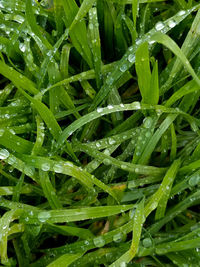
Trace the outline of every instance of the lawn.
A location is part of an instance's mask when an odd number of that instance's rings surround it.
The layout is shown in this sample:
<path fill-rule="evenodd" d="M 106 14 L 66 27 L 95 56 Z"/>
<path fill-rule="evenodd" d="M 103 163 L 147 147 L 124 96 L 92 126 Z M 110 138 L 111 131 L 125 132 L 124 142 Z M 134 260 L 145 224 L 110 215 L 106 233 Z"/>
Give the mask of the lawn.
<path fill-rule="evenodd" d="M 37 267 L 105 267 L 146 267 L 150 266 L 183 267 L 200 267 L 200 104 L 200 4 L 198 0 L 18 0 L 0 0 L 0 266 Z"/>

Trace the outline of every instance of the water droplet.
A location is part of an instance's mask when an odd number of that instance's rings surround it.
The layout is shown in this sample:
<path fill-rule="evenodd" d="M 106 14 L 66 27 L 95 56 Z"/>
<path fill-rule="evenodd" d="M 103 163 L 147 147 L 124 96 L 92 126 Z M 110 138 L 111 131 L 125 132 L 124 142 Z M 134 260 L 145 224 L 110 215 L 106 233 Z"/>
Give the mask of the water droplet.
<path fill-rule="evenodd" d="M 100 114 L 103 110 L 103 108 L 99 107 L 97 109 L 98 114 L 99 112 Z"/>
<path fill-rule="evenodd" d="M 108 85 L 112 85 L 113 81 L 114 83 L 114 78 L 111 76 L 107 78 L 106 82 Z"/>
<path fill-rule="evenodd" d="M 8 160 L 8 164 L 12 165 L 16 163 L 16 158 L 15 157 L 11 155 L 12 156 L 9 156 Z"/>
<path fill-rule="evenodd" d="M 20 43 L 19 45 L 19 49 L 23 52 L 25 52 L 26 48 L 25 44 L 24 43 Z"/>
<path fill-rule="evenodd" d="M 148 44 L 149 42 L 149 46 L 150 45 L 154 44 L 156 42 L 153 40 L 149 40 Z"/>
<path fill-rule="evenodd" d="M 4 133 L 4 129 L 0 129 L 0 137 L 3 136 Z"/>
<path fill-rule="evenodd" d="M 9 153 L 6 149 L 1 149 L 0 152 L 0 159 L 7 159 L 8 158 L 10 154 Z"/>
<path fill-rule="evenodd" d="M 182 10 L 177 13 L 179 14 L 177 15 L 182 16 L 186 14 L 186 11 L 184 10 Z"/>
<path fill-rule="evenodd" d="M 106 158 L 106 159 L 103 160 L 103 163 L 106 165 L 110 165 L 111 163 L 111 161 L 110 160 Z"/>
<path fill-rule="evenodd" d="M 120 265 L 120 267 L 126 267 L 127 266 L 126 262 L 121 262 Z"/>
<path fill-rule="evenodd" d="M 109 137 L 108 143 L 111 145 L 115 144 L 116 142 L 114 139 L 110 138 Z"/>
<path fill-rule="evenodd" d="M 96 142 L 96 146 L 98 149 L 101 145 L 99 142 Z"/>
<path fill-rule="evenodd" d="M 176 25 L 175 21 L 171 20 L 168 21 L 168 26 L 171 28 L 175 27 Z"/>
<path fill-rule="evenodd" d="M 137 109 L 141 109 L 141 105 L 140 102 L 133 102 L 134 108 Z"/>
<path fill-rule="evenodd" d="M 127 169 L 127 166 L 124 164 L 123 165 L 122 163 L 121 168 L 125 170 Z"/>
<path fill-rule="evenodd" d="M 135 55 L 134 54 L 130 54 L 128 57 L 128 61 L 131 63 L 133 63 L 135 60 Z"/>
<path fill-rule="evenodd" d="M 163 29 L 164 28 L 164 24 L 162 22 L 158 22 L 157 24 L 156 22 L 155 28 L 158 32 L 159 31 Z"/>
<path fill-rule="evenodd" d="M 194 186 L 198 184 L 200 182 L 200 178 L 199 174 L 194 174 L 189 180 L 188 182 L 190 186 Z"/>
<path fill-rule="evenodd" d="M 121 242 L 122 241 L 124 236 L 122 232 L 121 232 L 117 233 L 117 234 L 113 236 L 113 241 L 117 243 Z"/>
<path fill-rule="evenodd" d="M 63 165 L 59 163 L 58 163 L 53 166 L 53 170 L 57 173 L 62 173 L 63 171 Z"/>
<path fill-rule="evenodd" d="M 35 172 L 35 168 L 32 166 L 25 166 L 24 169 L 24 173 L 28 176 L 33 176 Z"/>
<path fill-rule="evenodd" d="M 103 237 L 99 236 L 101 237 L 94 238 L 93 241 L 95 246 L 98 247 L 103 247 L 105 245 L 105 241 Z"/>
<path fill-rule="evenodd" d="M 43 223 L 44 222 L 48 220 L 51 216 L 50 212 L 46 211 L 42 211 L 44 212 L 40 212 L 38 215 L 38 220 Z"/>
<path fill-rule="evenodd" d="M 125 64 L 121 66 L 120 69 L 121 72 L 125 72 L 127 69 L 127 65 Z"/>
<path fill-rule="evenodd" d="M 113 109 L 113 106 L 112 105 L 108 105 L 107 108 L 109 109 Z"/>
<path fill-rule="evenodd" d="M 44 171 L 49 171 L 50 169 L 50 164 L 48 163 L 44 163 L 41 165 L 41 169 Z"/>
<path fill-rule="evenodd" d="M 135 172 L 138 173 L 139 172 L 139 168 L 135 168 Z"/>
<path fill-rule="evenodd" d="M 134 216 L 136 209 L 135 208 L 129 211 L 129 216 L 131 220 Z"/>
<path fill-rule="evenodd" d="M 136 41 L 136 45 L 138 45 L 143 41 L 141 39 L 137 39 Z"/>
<path fill-rule="evenodd" d="M 150 128 L 152 126 L 153 120 L 151 117 L 146 117 L 143 121 L 144 127 L 146 128 Z"/>
<path fill-rule="evenodd" d="M 151 132 L 147 131 L 145 134 L 145 135 L 147 138 L 151 136 Z"/>
<path fill-rule="evenodd" d="M 152 246 L 152 242 L 150 238 L 145 238 L 142 242 L 144 247 L 146 247 L 147 248 Z"/>
<path fill-rule="evenodd" d="M 94 27 L 92 23 L 89 24 L 89 29 L 92 30 L 93 30 Z"/>
<path fill-rule="evenodd" d="M 122 103 L 121 102 L 120 107 L 124 108 L 124 104 Z"/>

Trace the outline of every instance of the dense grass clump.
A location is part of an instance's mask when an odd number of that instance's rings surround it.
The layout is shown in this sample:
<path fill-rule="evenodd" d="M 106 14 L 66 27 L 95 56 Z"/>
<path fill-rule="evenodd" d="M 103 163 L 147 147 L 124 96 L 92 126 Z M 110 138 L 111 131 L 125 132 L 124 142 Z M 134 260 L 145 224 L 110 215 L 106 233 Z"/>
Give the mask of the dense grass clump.
<path fill-rule="evenodd" d="M 200 110 L 199 106 L 200 88 L 200 4 L 193 0 L 52 0 L 0 0 L 0 210 L 0 258 L 1 266 L 37 267 L 72 267 L 109 266 L 114 267 L 139 266 L 176 266 L 181 267 L 200 266 L 200 217 L 199 213 L 200 195 Z"/>

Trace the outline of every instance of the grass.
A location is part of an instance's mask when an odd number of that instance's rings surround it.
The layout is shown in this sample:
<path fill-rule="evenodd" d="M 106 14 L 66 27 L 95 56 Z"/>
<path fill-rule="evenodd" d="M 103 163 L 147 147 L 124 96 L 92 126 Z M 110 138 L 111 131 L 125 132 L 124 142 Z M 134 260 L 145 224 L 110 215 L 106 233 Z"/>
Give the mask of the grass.
<path fill-rule="evenodd" d="M 199 118 L 200 74 L 200 53 L 199 38 L 200 20 L 199 1 L 175 0 L 171 1 L 157 0 L 34 0 L 0 0 L 0 212 L 0 266 L 39 267 L 109 266 L 114 267 L 172 266 L 185 267 L 200 265 L 200 217 L 199 213 L 200 195 L 200 122 Z"/>

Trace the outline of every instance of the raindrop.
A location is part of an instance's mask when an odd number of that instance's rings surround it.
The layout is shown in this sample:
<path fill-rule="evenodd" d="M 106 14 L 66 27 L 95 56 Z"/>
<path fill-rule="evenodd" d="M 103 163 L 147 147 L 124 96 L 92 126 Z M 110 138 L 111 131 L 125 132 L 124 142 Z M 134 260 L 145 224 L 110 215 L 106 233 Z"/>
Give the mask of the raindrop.
<path fill-rule="evenodd" d="M 122 163 L 121 168 L 125 170 L 127 169 L 127 166 L 124 164 L 123 165 Z"/>
<path fill-rule="evenodd" d="M 171 20 L 168 21 L 168 25 L 170 28 L 174 28 L 176 25 L 175 21 Z"/>
<path fill-rule="evenodd" d="M 141 39 L 137 39 L 136 41 L 136 45 L 138 45 L 142 42 Z"/>
<path fill-rule="evenodd" d="M 44 163 L 41 165 L 41 169 L 44 171 L 49 171 L 50 169 L 50 164 L 48 163 Z"/>
<path fill-rule="evenodd" d="M 184 10 L 182 10 L 178 12 L 178 15 L 181 16 L 185 15 L 186 11 Z"/>
<path fill-rule="evenodd" d="M 62 164 L 57 163 L 57 165 L 56 163 L 53 167 L 53 170 L 57 173 L 62 173 L 63 172 L 63 168 Z"/>
<path fill-rule="evenodd" d="M 149 43 L 151 45 L 155 43 L 155 41 L 153 40 L 149 40 L 148 44 Z"/>
<path fill-rule="evenodd" d="M 153 121 L 151 117 L 146 117 L 143 121 L 144 127 L 146 128 L 150 128 L 152 125 Z"/>
<path fill-rule="evenodd" d="M 127 69 L 127 64 L 126 66 L 125 64 L 121 66 L 120 69 L 121 72 L 125 72 Z"/>
<path fill-rule="evenodd" d="M 108 105 L 107 108 L 109 109 L 113 109 L 113 106 L 112 105 Z"/>
<path fill-rule="evenodd" d="M 20 43 L 19 48 L 22 52 L 25 52 L 26 48 L 25 44 L 24 43 Z"/>
<path fill-rule="evenodd" d="M 117 234 L 113 236 L 113 241 L 117 243 L 121 242 L 122 241 L 124 236 L 122 232 L 121 232 L 117 233 Z"/>
<path fill-rule="evenodd" d="M 126 262 L 121 262 L 120 265 L 120 267 L 126 267 L 127 266 Z"/>
<path fill-rule="evenodd" d="M 4 129 L 0 129 L 0 137 L 3 136 L 4 133 Z"/>
<path fill-rule="evenodd" d="M 0 159 L 7 159 L 9 156 L 9 152 L 5 149 L 1 149 L 0 152 Z"/>
<path fill-rule="evenodd" d="M 106 165 L 110 165 L 111 163 L 111 161 L 110 160 L 106 158 L 106 159 L 103 160 L 103 163 Z"/>
<path fill-rule="evenodd" d="M 44 222 L 46 221 L 51 217 L 50 212 L 46 211 L 42 212 L 41 211 L 38 215 L 38 220 L 43 223 Z"/>
<path fill-rule="evenodd" d="M 8 159 L 8 163 L 11 165 L 15 164 L 16 162 L 16 158 L 14 156 L 10 156 Z"/>
<path fill-rule="evenodd" d="M 131 220 L 134 216 L 136 208 L 135 210 L 135 208 L 129 211 L 129 216 Z"/>
<path fill-rule="evenodd" d="M 147 248 L 152 246 L 152 242 L 150 238 L 145 238 L 142 243 L 143 243 L 143 246 Z"/>
<path fill-rule="evenodd" d="M 134 103 L 134 108 L 137 109 L 141 109 L 141 105 L 140 102 L 134 102 L 133 105 Z"/>
<path fill-rule="evenodd" d="M 200 181 L 200 176 L 197 174 L 194 175 L 190 178 L 188 182 L 190 186 L 194 186 L 198 184 Z"/>
<path fill-rule="evenodd" d="M 145 135 L 147 138 L 151 136 L 151 132 L 147 131 L 145 134 Z"/>
<path fill-rule="evenodd" d="M 109 137 L 108 143 L 111 145 L 115 144 L 116 142 L 114 139 L 110 138 Z"/>
<path fill-rule="evenodd" d="M 131 54 L 128 56 L 128 60 L 131 64 L 132 63 L 135 61 L 135 55 Z"/>
<path fill-rule="evenodd" d="M 98 114 L 99 112 L 100 114 L 103 110 L 103 108 L 99 107 L 97 109 Z"/>
<path fill-rule="evenodd" d="M 114 82 L 114 78 L 111 76 L 107 78 L 106 83 L 110 85 Z"/>
<path fill-rule="evenodd" d="M 95 246 L 98 247 L 103 247 L 105 245 L 105 241 L 103 237 L 96 237 L 98 238 L 94 238 L 93 241 Z"/>
<path fill-rule="evenodd" d="M 24 173 L 28 176 L 33 176 L 35 172 L 35 168 L 32 166 L 25 166 L 24 171 Z"/>
<path fill-rule="evenodd" d="M 89 29 L 92 30 L 94 29 L 92 28 L 94 28 L 92 23 L 89 24 Z"/>
<path fill-rule="evenodd" d="M 162 30 L 164 28 L 164 24 L 162 22 L 158 22 L 155 26 L 155 29 L 158 31 Z"/>
<path fill-rule="evenodd" d="M 124 104 L 122 103 L 121 102 L 120 107 L 124 108 Z"/>
<path fill-rule="evenodd" d="M 96 142 L 96 146 L 98 149 L 101 145 L 99 142 Z"/>

